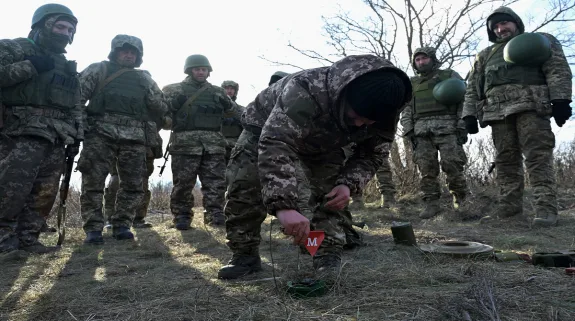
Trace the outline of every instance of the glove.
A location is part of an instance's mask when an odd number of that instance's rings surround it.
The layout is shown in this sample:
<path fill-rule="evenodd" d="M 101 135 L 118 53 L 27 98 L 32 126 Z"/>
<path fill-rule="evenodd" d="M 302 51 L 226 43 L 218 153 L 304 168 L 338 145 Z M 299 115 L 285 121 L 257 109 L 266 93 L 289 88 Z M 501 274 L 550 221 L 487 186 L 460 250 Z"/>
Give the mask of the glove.
<path fill-rule="evenodd" d="M 69 157 L 74 158 L 79 152 L 80 141 L 77 141 L 73 144 L 67 145 L 66 150 L 66 156 Z"/>
<path fill-rule="evenodd" d="M 51 70 L 55 68 L 55 65 L 52 57 L 46 55 L 44 56 L 28 56 L 24 57 L 24 59 L 29 61 L 33 64 L 35 68 L 38 73 L 42 73 Z"/>
<path fill-rule="evenodd" d="M 464 120 L 466 129 L 469 134 L 475 134 L 479 131 L 477 118 L 473 116 L 467 116 L 462 119 Z"/>
<path fill-rule="evenodd" d="M 464 145 L 468 140 L 467 130 L 465 129 L 457 128 L 456 131 L 457 141 L 459 145 Z"/>
<path fill-rule="evenodd" d="M 572 114 L 572 110 L 570 106 L 570 101 L 566 100 L 553 100 L 555 101 L 551 101 L 552 105 L 552 115 L 555 120 L 556 124 L 560 127 L 562 127 L 565 123 L 571 116 Z"/>

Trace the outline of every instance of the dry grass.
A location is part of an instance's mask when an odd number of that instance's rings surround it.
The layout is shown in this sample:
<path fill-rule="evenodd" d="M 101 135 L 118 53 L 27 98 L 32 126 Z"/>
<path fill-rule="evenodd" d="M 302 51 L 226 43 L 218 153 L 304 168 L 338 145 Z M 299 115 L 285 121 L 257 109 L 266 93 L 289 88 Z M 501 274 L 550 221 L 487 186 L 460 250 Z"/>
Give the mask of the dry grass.
<path fill-rule="evenodd" d="M 72 229 L 64 247 L 60 252 L 48 256 L 28 255 L 3 257 L 0 279 L 0 320 L 19 320 L 575 320 L 575 298 L 572 294 L 575 278 L 567 276 L 561 268 L 545 269 L 518 262 L 499 263 L 489 260 L 455 259 L 438 255 L 423 254 L 416 249 L 395 246 L 390 235 L 390 223 L 394 220 L 407 220 L 413 222 L 419 243 L 451 239 L 485 242 L 501 250 L 531 253 L 535 251 L 574 248 L 575 215 L 573 211 L 563 211 L 561 225 L 552 229 L 531 230 L 526 218 L 479 224 L 475 217 L 469 221 L 446 209 L 446 213 L 434 220 L 423 222 L 416 218 L 421 206 L 414 197 L 403 196 L 399 207 L 391 210 L 369 209 L 356 213 L 357 220 L 366 221 L 367 227 L 363 230 L 368 246 L 345 254 L 344 264 L 338 280 L 326 296 L 310 299 L 294 299 L 286 294 L 286 281 L 311 275 L 311 257 L 301 254 L 278 231 L 278 223 L 273 223 L 270 254 L 269 230 L 270 218 L 264 223 L 261 253 L 265 263 L 264 271 L 241 281 L 227 282 L 216 279 L 218 269 L 229 257 L 224 231 L 203 226 L 199 207 L 194 222 L 194 229 L 182 232 L 170 228 L 169 215 L 152 214 L 149 219 L 156 224 L 153 229 L 136 231 L 136 241 L 119 243 L 106 234 L 106 244 L 100 247 L 82 245 L 83 234 L 79 228 Z M 486 191 L 484 196 L 478 196 L 471 207 L 475 209 L 490 197 Z M 50 244 L 55 244 L 55 235 L 44 235 L 43 240 Z M 278 278 L 276 287 L 272 277 L 274 271 Z"/>

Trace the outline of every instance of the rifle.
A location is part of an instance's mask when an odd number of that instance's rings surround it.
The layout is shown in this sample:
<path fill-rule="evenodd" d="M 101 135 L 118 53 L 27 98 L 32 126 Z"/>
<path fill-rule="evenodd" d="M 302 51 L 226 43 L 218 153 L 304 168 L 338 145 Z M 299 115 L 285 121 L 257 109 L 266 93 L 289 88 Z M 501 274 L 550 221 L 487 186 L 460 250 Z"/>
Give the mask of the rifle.
<path fill-rule="evenodd" d="M 491 162 L 491 164 L 488 170 L 488 174 L 491 174 L 495 168 L 496 167 L 496 163 L 495 162 Z"/>
<path fill-rule="evenodd" d="M 66 154 L 65 167 L 64 178 L 61 183 L 59 191 L 60 197 L 60 202 L 57 215 L 57 221 L 58 237 L 57 246 L 61 246 L 65 238 L 65 226 L 67 210 L 66 206 L 66 202 L 68 194 L 71 176 L 74 163 L 74 159 L 78 152 L 79 146 L 79 142 L 68 145 L 66 148 Z"/>
<path fill-rule="evenodd" d="M 163 165 L 160 167 L 159 165 L 160 169 L 159 176 L 161 177 L 166 166 L 169 156 L 169 150 L 172 140 L 173 131 L 172 133 L 171 131 L 170 136 L 164 155 L 163 154 L 164 161 Z"/>

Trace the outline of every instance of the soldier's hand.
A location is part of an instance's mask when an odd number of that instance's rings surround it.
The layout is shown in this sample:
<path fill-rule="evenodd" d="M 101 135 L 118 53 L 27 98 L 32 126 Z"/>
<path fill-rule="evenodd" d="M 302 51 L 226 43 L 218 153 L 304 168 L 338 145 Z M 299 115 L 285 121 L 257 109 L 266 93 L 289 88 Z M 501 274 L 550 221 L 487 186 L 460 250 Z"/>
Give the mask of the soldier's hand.
<path fill-rule="evenodd" d="M 342 184 L 335 187 L 329 193 L 325 195 L 325 198 L 330 199 L 325 205 L 328 209 L 338 210 L 342 210 L 349 204 L 350 198 L 350 190 L 348 186 Z"/>
<path fill-rule="evenodd" d="M 570 106 L 570 101 L 566 100 L 555 100 L 551 102 L 552 104 L 552 116 L 554 117 L 556 124 L 560 127 L 562 127 L 569 118 L 570 118 L 572 114 L 572 110 Z"/>
<path fill-rule="evenodd" d="M 46 55 L 44 56 L 28 56 L 24 57 L 24 59 L 30 61 L 33 65 L 36 70 L 39 74 L 50 70 L 54 69 L 55 67 L 54 61 L 52 57 Z"/>
<path fill-rule="evenodd" d="M 308 219 L 295 210 L 289 209 L 284 210 L 280 210 L 276 212 L 276 216 L 284 228 L 284 234 L 294 236 L 294 244 L 305 244 L 309 234 L 310 230 L 310 223 Z"/>
<path fill-rule="evenodd" d="M 477 118 L 473 116 L 467 116 L 462 119 L 464 120 L 466 129 L 469 134 L 475 134 L 479 131 Z"/>

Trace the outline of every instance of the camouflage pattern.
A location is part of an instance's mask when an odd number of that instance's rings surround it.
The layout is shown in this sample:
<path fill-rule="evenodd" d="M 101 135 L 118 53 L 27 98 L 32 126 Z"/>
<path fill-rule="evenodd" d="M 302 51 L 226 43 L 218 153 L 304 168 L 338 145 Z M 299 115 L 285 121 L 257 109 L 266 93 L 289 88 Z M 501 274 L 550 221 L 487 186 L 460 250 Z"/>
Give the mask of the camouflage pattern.
<path fill-rule="evenodd" d="M 110 170 L 110 178 L 107 186 L 104 191 L 104 203 L 103 205 L 105 221 L 111 222 L 113 214 L 115 211 L 116 196 L 120 186 L 117 165 L 115 161 Z M 146 154 L 146 172 L 143 178 L 143 185 L 144 197 L 142 202 L 138 208 L 134 217 L 134 221 L 144 221 L 147 215 L 148 208 L 151 198 L 151 192 L 149 188 L 149 177 L 153 174 L 154 168 L 154 162 L 155 158 L 151 149 L 147 147 Z"/>
<path fill-rule="evenodd" d="M 463 104 L 458 104 L 455 113 L 450 115 L 438 115 L 415 118 L 414 98 L 401 113 L 401 123 L 404 135 L 413 135 L 414 160 L 417 165 L 421 175 L 421 187 L 424 201 L 439 199 L 441 190 L 438 179 L 440 166 L 442 170 L 446 175 L 449 189 L 463 199 L 467 193 L 467 187 L 463 171 L 467 160 L 464 150 L 462 146 L 467 140 L 465 124 L 461 119 Z M 411 78 L 412 84 L 416 85 L 429 81 L 441 72 L 440 64 L 435 55 L 435 49 L 426 47 L 416 49 L 412 57 L 412 66 L 418 75 Z M 420 72 L 415 66 L 415 56 L 422 53 L 431 58 L 432 68 L 427 72 Z M 453 70 L 450 77 L 462 80 L 461 76 Z M 438 150 L 441 158 L 441 163 L 438 159 Z"/>
<path fill-rule="evenodd" d="M 111 42 L 111 50 L 108 56 L 109 61 L 113 61 L 115 58 L 115 52 L 126 45 L 128 45 L 138 50 L 139 54 L 136 60 L 135 67 L 140 67 L 143 61 L 142 59 L 144 52 L 143 48 L 143 44 L 140 38 L 134 36 L 119 34 L 114 37 Z"/>
<path fill-rule="evenodd" d="M 225 187 L 225 172 L 224 155 L 220 153 L 215 154 L 195 155 L 188 155 L 176 154 L 172 156 L 171 168 L 173 177 L 173 187 L 171 195 L 170 208 L 175 219 L 182 217 L 192 219 L 194 202 L 192 191 L 196 183 L 196 178 L 199 177 L 201 183 L 201 189 L 203 197 L 203 206 L 205 210 L 204 214 L 207 221 L 216 216 L 223 215 L 223 210 Z"/>
<path fill-rule="evenodd" d="M 240 118 L 228 117 L 224 118 L 222 126 L 222 133 L 226 140 L 226 144 L 225 163 L 228 164 L 231 156 L 231 152 L 237 141 L 237 140 L 243 129 Z M 235 89 L 235 95 L 230 97 L 243 112 L 244 107 L 236 103 L 236 101 L 239 90 L 239 83 L 229 80 L 222 82 L 221 87 L 225 89 L 227 87 L 231 87 Z M 237 131 L 239 134 L 235 134 Z"/>
<path fill-rule="evenodd" d="M 28 246 L 37 243 L 40 230 L 55 201 L 64 164 L 65 145 L 84 138 L 84 125 L 82 119 L 82 106 L 80 102 L 80 87 L 76 92 L 77 102 L 72 110 L 61 111 L 45 107 L 38 108 L 30 106 L 5 106 L 4 124 L 0 131 L 0 212 L 0 244 L 15 235 L 19 237 L 22 246 Z M 45 48 L 34 44 L 25 49 L 16 40 L 0 39 L 0 89 L 28 82 L 38 75 L 34 65 L 23 57 L 52 54 L 60 59 L 65 60 L 63 55 L 50 52 Z"/>
<path fill-rule="evenodd" d="M 171 210 L 174 217 L 183 216 L 192 217 L 193 197 L 191 193 L 195 184 L 198 174 L 202 183 L 203 201 L 207 217 L 223 215 L 223 211 L 225 187 L 225 156 L 226 140 L 220 131 L 198 130 L 186 130 L 171 133 L 171 142 L 168 148 L 172 158 L 172 172 L 174 179 L 174 185 L 171 196 Z M 185 95 L 184 85 L 191 84 L 198 88 L 206 83 L 194 80 L 191 75 L 182 82 L 168 85 L 163 88 L 167 101 L 172 101 L 171 110 L 174 114 L 180 107 L 175 102 L 180 95 Z M 207 83 L 215 88 L 219 100 L 222 104 L 226 113 L 224 117 L 240 118 L 242 111 L 239 106 L 227 97 L 223 89 Z"/>
<path fill-rule="evenodd" d="M 102 211 L 102 201 L 106 178 L 112 166 L 117 162 L 120 186 L 116 196 L 115 211 L 111 222 L 114 227 L 130 227 L 137 209 L 141 207 L 144 198 L 143 181 L 146 170 L 146 144 L 149 144 L 150 133 L 155 134 L 157 130 L 157 124 L 153 121 L 143 121 L 134 116 L 123 115 L 106 112 L 102 115 L 96 115 L 88 114 L 88 128 L 84 145 L 78 164 L 78 169 L 82 174 L 82 184 L 81 207 L 85 232 L 102 231 L 104 224 L 104 217 Z M 166 115 L 168 109 L 162 92 L 146 70 L 137 70 L 142 87 L 145 92 L 144 100 L 146 112 L 150 115 Z M 82 102 L 88 101 L 96 95 L 100 82 L 106 77 L 104 64 L 109 62 L 100 62 L 89 65 L 80 75 L 80 81 L 82 89 Z M 126 74 L 118 76 L 119 80 Z"/>
<path fill-rule="evenodd" d="M 302 212 L 297 176 L 298 165 L 302 167 L 311 186 L 310 206 L 313 210 L 312 228 L 326 230 L 326 237 L 317 255 L 330 252 L 339 253 L 345 242 L 344 225 L 351 221 L 348 211 L 330 211 L 321 206 L 325 201 L 324 196 L 334 187 L 341 184 L 349 187 L 352 194 L 360 192 L 382 164 L 387 144 L 393 140 L 398 118 L 366 127 L 352 128 L 346 124 L 340 95 L 345 86 L 358 77 L 372 71 L 382 69 L 395 72 L 404 79 L 406 86 L 411 88 L 407 76 L 385 59 L 369 55 L 347 56 L 331 66 L 307 70 L 285 77 L 260 93 L 254 102 L 248 105 L 242 119 L 244 127 L 257 137 L 261 133 L 258 152 L 258 170 L 262 188 L 263 202 L 268 212 L 275 215 L 277 210 L 292 209 Z M 353 142 L 357 143 L 358 151 L 344 164 L 345 156 L 341 148 Z M 411 90 L 407 90 L 403 101 L 408 101 L 411 96 Z M 243 200 L 245 205 L 253 206 L 250 200 Z M 228 190 L 229 199 L 233 192 Z M 230 166 L 234 161 L 233 154 Z"/>
<path fill-rule="evenodd" d="M 0 244 L 12 236 L 17 235 L 23 245 L 31 245 L 37 242 L 40 230 L 54 204 L 58 190 L 59 180 L 62 173 L 65 156 L 64 144 L 55 145 L 44 139 L 38 137 L 21 136 L 0 139 L 0 152 L 7 156 L 0 160 L 0 186 Z"/>
<path fill-rule="evenodd" d="M 128 144 L 111 141 L 97 133 L 87 132 L 84 144 L 78 164 L 78 169 L 82 174 L 82 193 L 80 199 L 82 217 L 84 221 L 84 232 L 103 231 L 105 220 L 102 211 L 102 200 L 106 177 L 117 159 L 117 167 L 120 180 L 120 186 L 116 198 L 116 207 L 110 223 L 115 227 L 131 227 L 136 212 L 143 200 L 143 179 L 145 171 L 145 161 L 146 149 L 144 145 L 138 144 Z"/>
<path fill-rule="evenodd" d="M 489 55 L 496 46 L 509 41 L 512 37 L 502 40 L 497 39 L 493 31 L 488 29 L 489 40 L 495 43 L 478 53 L 469 76 L 462 116 L 476 116 L 483 128 L 489 124 L 492 128 L 492 136 L 496 150 L 497 182 L 501 190 L 499 201 L 500 206 L 499 215 L 506 216 L 522 213 L 522 197 L 524 181 L 523 175 L 522 156 L 524 156 L 528 174 L 534 191 L 536 213 L 544 217 L 548 214 L 556 215 L 557 211 L 554 173 L 552 165 L 553 161 L 554 136 L 552 132 L 549 119 L 552 111 L 550 101 L 561 99 L 570 101 L 572 96 L 572 74 L 560 43 L 552 35 L 541 33 L 551 41 L 552 56 L 540 67 L 548 85 L 507 84 L 496 86 L 485 92 L 485 67 Z M 519 34 L 524 33 L 524 25 L 520 17 L 508 7 L 500 7 L 493 13 L 506 13 L 515 18 Z M 503 55 L 502 49 L 493 55 Z"/>

